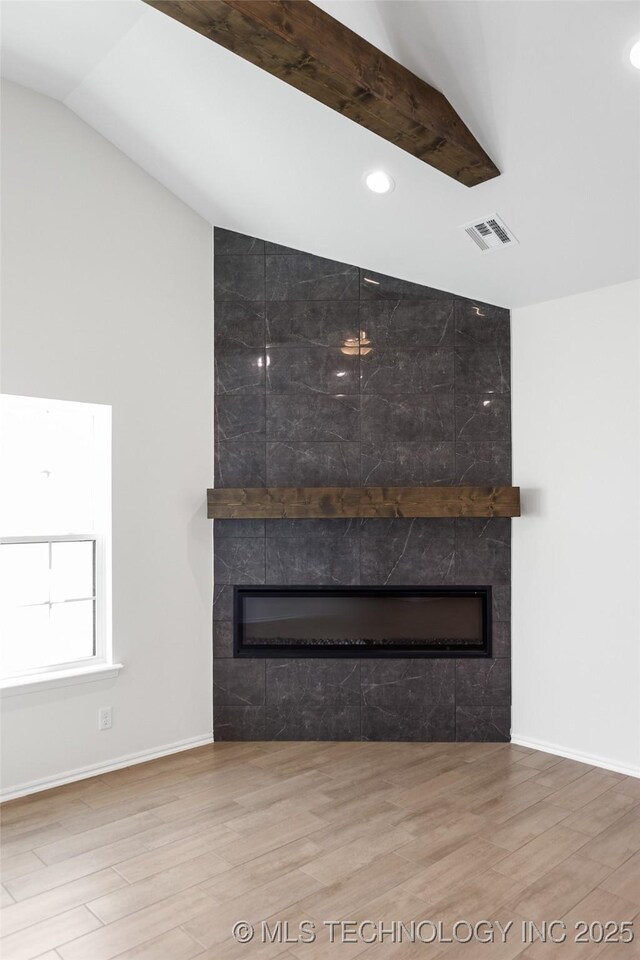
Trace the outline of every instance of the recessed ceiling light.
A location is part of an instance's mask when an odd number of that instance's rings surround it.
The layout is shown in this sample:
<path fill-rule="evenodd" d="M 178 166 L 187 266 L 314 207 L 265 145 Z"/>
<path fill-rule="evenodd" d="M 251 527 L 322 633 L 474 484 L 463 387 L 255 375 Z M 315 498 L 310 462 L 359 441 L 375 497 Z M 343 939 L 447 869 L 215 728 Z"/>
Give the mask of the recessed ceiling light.
<path fill-rule="evenodd" d="M 640 40 L 638 40 L 633 46 L 630 51 L 629 57 L 632 65 L 638 69 L 640 69 Z"/>
<path fill-rule="evenodd" d="M 377 194 L 385 194 L 393 191 L 395 184 L 394 180 L 389 174 L 382 170 L 374 170 L 365 175 L 364 181 L 369 190 Z"/>

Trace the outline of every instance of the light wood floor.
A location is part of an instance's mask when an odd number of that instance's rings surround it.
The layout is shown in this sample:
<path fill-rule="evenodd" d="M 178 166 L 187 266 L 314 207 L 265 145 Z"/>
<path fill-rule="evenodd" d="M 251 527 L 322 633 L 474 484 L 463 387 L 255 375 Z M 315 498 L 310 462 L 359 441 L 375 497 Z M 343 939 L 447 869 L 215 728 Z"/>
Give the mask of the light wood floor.
<path fill-rule="evenodd" d="M 222 960 L 253 957 L 277 960 L 353 957 L 374 958 L 548 958 L 640 957 L 640 781 L 509 744 L 285 743 L 220 743 L 32 796 L 3 805 L 3 959 L 8 960 L 109 960 L 116 957 L 143 960 Z M 339 943 L 328 943 L 327 920 L 373 921 L 377 924 L 417 920 L 442 921 L 445 934 L 454 921 L 515 921 L 514 932 L 504 944 L 416 943 Z M 575 921 L 627 922 L 636 918 L 634 944 L 523 944 L 520 922 L 564 919 L 572 934 Z M 297 933 L 300 920 L 313 921 L 317 931 L 316 943 L 260 943 L 261 920 L 289 920 L 289 937 Z M 234 942 L 230 929 L 240 919 L 256 924 L 256 938 L 249 945 Z"/>

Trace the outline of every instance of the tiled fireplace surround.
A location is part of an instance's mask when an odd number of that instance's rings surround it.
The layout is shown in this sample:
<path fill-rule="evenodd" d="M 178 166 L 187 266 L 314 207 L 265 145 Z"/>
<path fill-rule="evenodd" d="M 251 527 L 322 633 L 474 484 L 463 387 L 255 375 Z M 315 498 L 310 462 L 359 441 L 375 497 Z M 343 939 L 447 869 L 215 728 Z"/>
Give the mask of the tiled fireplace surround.
<path fill-rule="evenodd" d="M 218 740 L 365 740 L 490 741 L 510 738 L 510 520 L 419 519 L 216 521 L 214 527 L 214 737 Z M 506 310 L 216 228 L 215 235 L 215 484 L 221 486 L 509 484 L 511 480 L 510 385 L 510 319 Z M 376 659 L 233 660 L 231 642 L 231 584 L 491 584 L 493 588 L 493 659 Z M 359 353 L 342 348 L 362 330 L 370 342 Z"/>

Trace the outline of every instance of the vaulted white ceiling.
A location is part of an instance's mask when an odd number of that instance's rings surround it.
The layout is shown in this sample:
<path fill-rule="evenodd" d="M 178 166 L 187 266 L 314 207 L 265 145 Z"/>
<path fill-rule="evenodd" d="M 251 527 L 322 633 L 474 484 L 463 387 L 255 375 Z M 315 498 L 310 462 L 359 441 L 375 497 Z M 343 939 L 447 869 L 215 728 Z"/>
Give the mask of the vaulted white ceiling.
<path fill-rule="evenodd" d="M 640 3 L 615 0 L 511 0 L 358 0 L 322 0 L 319 5 L 444 93 L 503 172 L 501 177 L 474 188 L 466 188 L 138 0 L 38 0 L 31 2 L 4 1 L 2 75 L 58 99 L 214 224 L 421 283 L 508 306 L 528 304 L 623 281 L 640 275 L 640 72 L 630 65 L 627 51 L 640 34 Z M 483 256 L 459 226 L 497 211 L 520 240 L 520 245 Z M 362 185 L 362 173 L 379 166 L 391 172 L 397 189 L 385 198 L 372 195 Z"/>

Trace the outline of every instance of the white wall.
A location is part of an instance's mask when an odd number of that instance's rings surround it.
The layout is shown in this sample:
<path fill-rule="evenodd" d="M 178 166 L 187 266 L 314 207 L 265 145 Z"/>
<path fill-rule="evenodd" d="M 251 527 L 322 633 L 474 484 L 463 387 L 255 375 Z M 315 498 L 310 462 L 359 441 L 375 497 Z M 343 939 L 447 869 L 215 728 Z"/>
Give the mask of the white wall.
<path fill-rule="evenodd" d="M 513 739 L 640 776 L 640 280 L 584 294 L 515 310 L 512 315 L 513 365 L 513 443 L 514 481 L 523 488 L 523 517 L 513 521 Z"/>
<path fill-rule="evenodd" d="M 125 665 L 119 678 L 6 698 L 2 702 L 2 783 L 6 793 L 134 755 L 146 755 L 211 738 L 211 523 L 205 519 L 205 491 L 212 481 L 212 230 L 205 222 L 62 105 L 20 86 L 3 84 L 3 238 L 2 391 L 8 393 L 113 404 L 113 603 L 114 657 Z M 98 707 L 113 705 L 113 729 L 97 732 Z"/>

